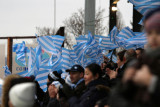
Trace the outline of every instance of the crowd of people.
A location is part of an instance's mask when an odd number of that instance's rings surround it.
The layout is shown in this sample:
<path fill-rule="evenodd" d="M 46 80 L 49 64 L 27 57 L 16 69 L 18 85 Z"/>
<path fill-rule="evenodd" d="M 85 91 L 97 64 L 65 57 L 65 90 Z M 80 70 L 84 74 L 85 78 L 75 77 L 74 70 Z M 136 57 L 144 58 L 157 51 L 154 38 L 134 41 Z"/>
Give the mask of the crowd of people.
<path fill-rule="evenodd" d="M 124 50 L 116 53 L 117 57 L 117 63 L 111 62 L 113 61 L 106 58 L 105 59 L 101 66 L 95 63 L 90 64 L 84 68 L 80 65 L 73 65 L 70 69 L 66 70 L 69 74 L 65 79 L 61 78 L 61 74 L 56 71 L 51 72 L 48 74 L 47 85 L 47 91 L 45 92 L 41 89 L 39 85 L 34 76 L 26 77 L 21 77 L 17 75 L 10 75 L 6 77 L 3 84 L 2 95 L 2 102 L 1 107 L 160 107 L 160 100 L 159 102 L 160 95 L 160 34 L 160 8 L 159 8 L 152 11 L 145 16 L 144 27 L 147 37 L 148 43 L 145 49 L 137 48 L 135 51 L 134 49 Z"/>

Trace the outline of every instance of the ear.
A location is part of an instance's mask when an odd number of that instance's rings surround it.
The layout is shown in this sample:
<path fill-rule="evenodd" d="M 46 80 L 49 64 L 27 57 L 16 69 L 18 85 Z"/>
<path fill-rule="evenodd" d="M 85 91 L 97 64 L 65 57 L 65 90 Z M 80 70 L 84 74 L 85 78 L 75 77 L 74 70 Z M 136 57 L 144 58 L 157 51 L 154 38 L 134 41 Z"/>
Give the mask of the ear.
<path fill-rule="evenodd" d="M 81 79 L 82 78 L 84 77 L 84 73 L 82 71 L 80 74 Z"/>
<path fill-rule="evenodd" d="M 98 79 L 99 78 L 99 74 L 97 73 L 94 78 L 94 79 Z"/>

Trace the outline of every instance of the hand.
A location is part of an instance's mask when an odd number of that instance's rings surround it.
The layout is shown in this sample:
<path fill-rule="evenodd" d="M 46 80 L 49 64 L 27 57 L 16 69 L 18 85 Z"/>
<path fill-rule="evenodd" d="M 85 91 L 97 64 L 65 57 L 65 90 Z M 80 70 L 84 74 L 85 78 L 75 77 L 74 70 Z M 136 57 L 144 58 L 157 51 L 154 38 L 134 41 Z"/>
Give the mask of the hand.
<path fill-rule="evenodd" d="M 137 71 L 137 72 L 134 77 L 134 79 L 133 79 L 136 84 L 143 85 L 148 87 L 150 84 L 150 82 L 153 76 L 150 71 L 150 70 L 147 65 L 143 65 L 141 69 Z"/>
<path fill-rule="evenodd" d="M 56 98 L 58 92 L 57 88 L 53 85 L 51 85 L 53 84 L 49 85 L 48 90 L 50 98 Z"/>

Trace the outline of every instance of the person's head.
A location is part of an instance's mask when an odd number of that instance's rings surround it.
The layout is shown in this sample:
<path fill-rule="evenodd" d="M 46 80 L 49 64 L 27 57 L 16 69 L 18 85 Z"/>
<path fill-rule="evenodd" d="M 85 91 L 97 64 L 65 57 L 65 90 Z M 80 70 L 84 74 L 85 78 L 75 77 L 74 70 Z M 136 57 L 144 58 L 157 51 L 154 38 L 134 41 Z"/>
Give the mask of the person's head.
<path fill-rule="evenodd" d="M 71 66 L 73 67 L 69 70 L 66 71 L 69 72 L 71 81 L 74 85 L 75 84 L 81 79 L 84 77 L 84 68 L 82 66 L 78 65 L 73 65 L 75 66 Z"/>
<path fill-rule="evenodd" d="M 141 48 L 137 48 L 136 50 L 137 58 L 140 58 L 142 55 L 144 51 L 145 50 Z"/>
<path fill-rule="evenodd" d="M 108 62 L 106 66 L 105 67 L 105 72 L 108 72 L 108 70 L 113 70 L 117 68 L 118 67 L 116 63 L 112 62 Z"/>
<path fill-rule="evenodd" d="M 2 107 L 9 107 L 8 103 L 9 99 L 9 90 L 11 89 L 12 83 L 11 82 L 15 79 L 20 78 L 20 76 L 18 75 L 10 75 L 6 77 L 3 84 L 2 91 L 3 95 L 2 93 Z"/>
<path fill-rule="evenodd" d="M 124 57 L 124 53 L 125 55 L 126 50 L 124 50 L 118 53 L 117 54 L 117 61 L 118 67 L 122 66 L 125 62 Z"/>
<path fill-rule="evenodd" d="M 108 107 L 108 97 L 106 97 L 102 99 L 98 101 L 97 100 L 95 107 Z"/>
<path fill-rule="evenodd" d="M 61 78 L 61 75 L 59 74 L 62 74 L 57 71 L 52 71 L 54 72 L 50 72 L 48 75 L 48 77 L 47 82 L 51 82 L 55 81 L 59 78 Z"/>
<path fill-rule="evenodd" d="M 34 103 L 35 91 L 35 84 L 33 83 L 20 83 L 22 84 L 18 84 L 14 86 L 13 86 L 9 92 L 9 103 L 8 101 L 9 107 L 33 107 Z"/>
<path fill-rule="evenodd" d="M 50 98 L 56 98 L 56 97 L 58 93 L 59 88 L 61 84 L 57 81 L 52 82 L 48 87 L 48 90 Z"/>
<path fill-rule="evenodd" d="M 85 85 L 88 85 L 90 82 L 99 78 L 101 78 L 102 72 L 101 67 L 97 64 L 93 63 L 91 64 L 87 66 L 86 65 L 84 78 L 85 82 Z"/>
<path fill-rule="evenodd" d="M 130 60 L 132 59 L 136 59 L 137 57 L 136 53 L 134 49 L 130 49 L 126 51 L 124 55 L 124 57 L 125 63 Z"/>
<path fill-rule="evenodd" d="M 146 15 L 145 18 L 144 24 L 146 33 L 147 35 L 148 44 L 151 49 L 155 49 L 159 47 L 160 47 L 160 8 L 153 10 Z"/>
<path fill-rule="evenodd" d="M 101 69 L 104 70 L 104 69 L 107 64 L 107 62 L 103 62 L 101 65 Z"/>

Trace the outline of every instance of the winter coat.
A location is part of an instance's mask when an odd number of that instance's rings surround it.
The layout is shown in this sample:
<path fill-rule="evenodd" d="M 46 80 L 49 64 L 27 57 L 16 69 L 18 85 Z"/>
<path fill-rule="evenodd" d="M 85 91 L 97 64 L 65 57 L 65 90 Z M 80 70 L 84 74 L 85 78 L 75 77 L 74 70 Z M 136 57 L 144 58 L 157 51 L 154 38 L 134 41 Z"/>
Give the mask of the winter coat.
<path fill-rule="evenodd" d="M 58 100 L 54 98 L 50 98 L 49 102 L 47 106 L 48 107 L 60 107 L 60 104 Z"/>
<path fill-rule="evenodd" d="M 48 92 L 48 88 L 47 90 L 44 94 L 44 95 L 43 99 L 42 104 L 43 102 L 42 107 L 47 107 L 47 106 L 49 102 L 50 97 Z"/>
<path fill-rule="evenodd" d="M 87 88 L 84 93 L 80 98 L 78 98 L 75 96 L 71 97 L 68 102 L 69 102 L 70 106 L 71 107 L 94 107 L 94 106 L 98 100 L 99 101 L 100 99 L 104 99 L 103 98 L 108 96 L 109 92 L 109 88 L 107 86 L 108 84 L 102 79 L 99 79 L 92 81 L 88 84 Z"/>
<path fill-rule="evenodd" d="M 110 80 L 109 82 L 109 86 L 112 87 L 116 86 L 118 82 L 119 83 L 123 77 L 124 72 L 127 67 L 127 66 L 130 61 L 129 61 L 127 62 L 123 65 L 123 67 L 118 69 L 118 73 L 116 77 L 116 78 Z"/>
<path fill-rule="evenodd" d="M 83 93 L 86 88 L 84 80 L 78 84 L 75 89 L 71 88 L 68 84 L 64 83 L 66 84 L 63 84 L 63 88 L 61 90 L 64 95 L 64 97 L 65 95 L 67 99 L 68 99 L 73 96 L 80 97 Z"/>
<path fill-rule="evenodd" d="M 71 88 L 68 84 L 64 83 L 63 86 L 63 88 L 59 89 L 60 105 L 61 103 L 62 107 L 68 107 L 69 105 L 67 100 L 73 96 L 75 96 L 79 98 L 83 93 L 86 88 L 84 80 L 80 82 L 75 88 L 76 89 Z"/>

